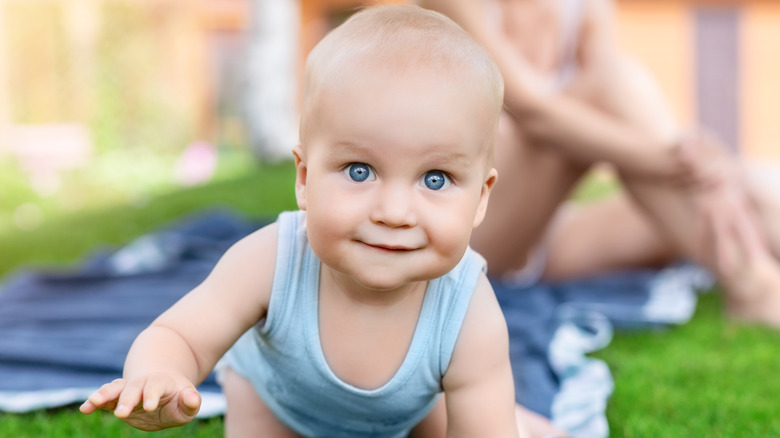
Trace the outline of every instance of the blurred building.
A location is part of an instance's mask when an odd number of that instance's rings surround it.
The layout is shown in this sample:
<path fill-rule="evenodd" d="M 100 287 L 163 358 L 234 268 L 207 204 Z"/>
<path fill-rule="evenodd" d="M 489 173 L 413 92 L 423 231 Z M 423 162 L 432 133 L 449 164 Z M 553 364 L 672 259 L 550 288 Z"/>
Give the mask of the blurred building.
<path fill-rule="evenodd" d="M 622 45 L 645 63 L 656 76 L 680 119 L 687 123 L 699 123 L 712 129 L 732 148 L 747 156 L 776 160 L 780 160 L 780 80 L 780 11 L 780 0 L 618 0 L 619 31 Z"/>
<path fill-rule="evenodd" d="M 71 138 L 61 143 L 80 155 L 115 147 L 153 147 L 160 150 L 180 150 L 193 141 L 204 140 L 218 144 L 251 142 L 263 135 L 252 132 L 246 123 L 270 113 L 295 121 L 301 70 L 306 54 L 327 31 L 340 23 L 359 6 L 368 3 L 403 3 L 403 0 L 79 0 L 0 0 L 0 153 L 51 147 L 52 138 Z M 700 122 L 718 133 L 732 148 L 747 156 L 780 159 L 780 37 L 780 0 L 617 0 L 620 43 L 648 66 L 658 79 L 679 118 L 689 124 Z M 241 101 L 253 95 L 276 96 L 259 110 L 246 107 Z M 281 135 L 281 151 L 288 151 L 295 128 L 288 126 Z M 266 123 L 266 130 L 289 122 Z M 265 46 L 257 46 L 257 40 L 265 38 Z"/>
<path fill-rule="evenodd" d="M 218 28 L 225 25 L 218 16 L 219 8 L 211 8 L 208 3 L 182 0 L 138 0 L 133 2 L 109 0 L 0 0 L 0 160 L 10 152 L 19 157 L 22 165 L 36 171 L 80 166 L 94 154 L 115 149 L 150 150 L 171 154 L 180 151 L 193 141 L 211 135 L 211 104 L 215 87 L 212 58 L 209 51 Z M 233 23 L 227 27 L 238 28 L 243 24 Z"/>

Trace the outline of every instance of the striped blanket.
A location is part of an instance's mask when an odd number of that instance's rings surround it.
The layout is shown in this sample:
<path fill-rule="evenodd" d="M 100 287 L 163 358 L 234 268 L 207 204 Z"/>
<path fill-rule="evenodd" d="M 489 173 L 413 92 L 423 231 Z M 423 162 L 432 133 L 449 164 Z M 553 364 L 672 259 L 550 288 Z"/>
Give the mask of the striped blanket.
<path fill-rule="evenodd" d="M 121 375 L 124 358 L 135 336 L 163 311 L 205 278 L 221 255 L 232 243 L 261 226 L 263 222 L 249 221 L 229 211 L 207 211 L 179 221 L 115 250 L 100 251 L 87 258 L 79 267 L 62 272 L 19 271 L 0 283 L 0 411 L 21 412 L 80 403 L 98 386 Z M 548 417 L 575 437 L 602 437 L 608 435 L 605 409 L 614 384 L 607 365 L 586 355 L 609 344 L 613 328 L 683 323 L 692 316 L 696 303 L 696 290 L 710 286 L 712 280 L 706 273 L 691 265 L 681 265 L 658 271 L 630 271 L 557 284 L 510 285 L 494 280 L 493 284 L 509 325 L 510 347 L 518 402 Z M 221 415 L 226 404 L 212 375 L 199 388 L 204 398 L 199 417 Z"/>

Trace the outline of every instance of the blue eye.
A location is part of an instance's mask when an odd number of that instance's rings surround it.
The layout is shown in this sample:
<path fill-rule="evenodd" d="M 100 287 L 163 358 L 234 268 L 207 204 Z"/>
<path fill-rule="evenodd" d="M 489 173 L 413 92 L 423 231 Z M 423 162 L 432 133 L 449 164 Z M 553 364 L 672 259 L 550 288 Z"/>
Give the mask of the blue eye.
<path fill-rule="evenodd" d="M 363 182 L 369 179 L 369 178 L 373 179 L 373 173 L 371 169 L 367 164 L 361 163 L 353 163 L 349 165 L 344 171 L 350 179 L 356 182 Z"/>
<path fill-rule="evenodd" d="M 433 190 L 439 190 L 448 187 L 450 184 L 450 180 L 443 172 L 434 170 L 435 171 L 430 171 L 425 174 L 422 181 L 427 188 Z"/>

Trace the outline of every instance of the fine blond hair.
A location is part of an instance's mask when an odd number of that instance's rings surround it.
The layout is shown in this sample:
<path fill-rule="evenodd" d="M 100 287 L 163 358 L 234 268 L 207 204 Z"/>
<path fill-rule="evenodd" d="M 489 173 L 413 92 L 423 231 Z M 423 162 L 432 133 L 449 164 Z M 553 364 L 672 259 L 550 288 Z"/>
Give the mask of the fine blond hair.
<path fill-rule="evenodd" d="M 351 65 L 347 60 L 366 60 L 374 65 L 386 65 L 398 70 L 428 68 L 440 72 L 470 74 L 474 80 L 483 84 L 486 98 L 492 102 L 497 120 L 503 106 L 503 80 L 500 72 L 490 54 L 456 23 L 442 14 L 413 5 L 390 5 L 365 8 L 355 14 L 344 23 L 329 33 L 312 51 L 308 56 L 305 69 L 300 130 L 300 140 L 305 143 L 316 100 L 323 89 L 346 68 Z"/>

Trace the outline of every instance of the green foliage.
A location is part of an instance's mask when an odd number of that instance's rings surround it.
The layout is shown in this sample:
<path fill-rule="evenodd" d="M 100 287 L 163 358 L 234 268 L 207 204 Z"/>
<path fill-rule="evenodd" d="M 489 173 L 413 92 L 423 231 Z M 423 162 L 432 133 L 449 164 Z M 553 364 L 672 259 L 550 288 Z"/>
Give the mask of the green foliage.
<path fill-rule="evenodd" d="M 77 124 L 88 127 L 93 144 L 99 153 L 121 149 L 153 151 L 158 154 L 175 154 L 203 133 L 194 133 L 196 124 L 204 124 L 202 112 L 204 103 L 192 97 L 200 93 L 192 87 L 176 87 L 180 83 L 189 84 L 188 68 L 204 68 L 176 51 L 179 36 L 191 30 L 180 24 L 191 15 L 186 4 L 174 1 L 136 2 L 111 0 L 99 2 L 14 1 L 0 2 L 7 26 L 0 24 L 1 40 L 6 43 L 7 56 L 0 63 L 8 72 L 9 113 L 11 125 Z M 184 38 L 194 38 L 190 31 Z M 94 25 L 83 26 L 83 20 Z"/>
<path fill-rule="evenodd" d="M 177 107 L 167 100 L 166 86 L 171 86 L 163 68 L 164 64 L 162 57 L 172 56 L 157 49 L 161 21 L 154 9 L 144 8 L 133 2 L 102 2 L 100 11 L 103 25 L 96 49 L 96 68 L 94 80 L 94 109 L 91 113 L 90 125 L 96 147 L 101 152 L 117 149 L 150 150 L 158 154 L 179 151 L 192 139 L 192 127 L 188 121 L 189 111 Z"/>
<path fill-rule="evenodd" d="M 579 202 L 586 202 L 605 197 L 619 192 L 621 189 L 615 178 L 612 174 L 601 172 L 592 172 L 586 177 L 583 182 L 577 186 L 571 196 L 572 199 Z"/>
<path fill-rule="evenodd" d="M 8 4 L 0 3 L 0 7 L 5 7 L 7 28 L 0 27 L 0 32 L 6 32 L 8 59 L 14 61 L 1 67 L 8 70 L 11 116 L 17 123 L 48 123 L 71 119 L 74 116 L 65 84 L 69 84 L 72 78 L 72 72 L 68 64 L 62 4 L 54 1 L 44 5 L 39 2 L 8 2 Z"/>

